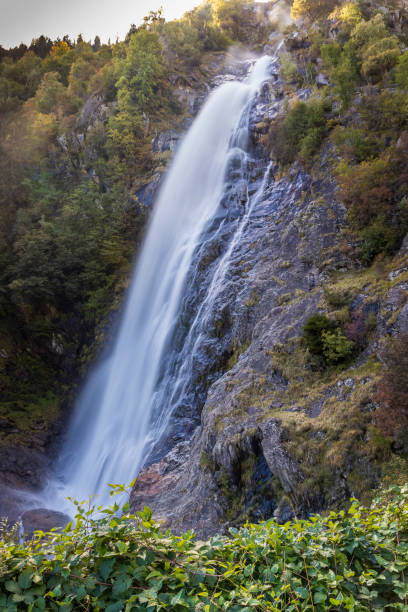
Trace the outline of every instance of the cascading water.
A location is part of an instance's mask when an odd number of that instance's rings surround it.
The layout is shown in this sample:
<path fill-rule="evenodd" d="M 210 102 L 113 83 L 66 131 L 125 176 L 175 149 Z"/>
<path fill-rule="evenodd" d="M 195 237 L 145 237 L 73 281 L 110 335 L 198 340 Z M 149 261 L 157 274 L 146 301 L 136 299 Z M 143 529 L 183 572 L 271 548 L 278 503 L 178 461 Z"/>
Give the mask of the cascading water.
<path fill-rule="evenodd" d="M 59 463 L 63 476 L 63 494 L 82 499 L 98 494 L 98 503 L 105 503 L 109 498 L 108 482 L 125 483 L 133 479 L 141 467 L 155 442 L 163 436 L 170 418 L 194 367 L 194 354 L 214 296 L 222 282 L 228 260 L 247 220 L 248 211 L 263 193 L 264 183 L 247 201 L 247 212 L 235 225 L 235 231 L 224 254 L 219 259 L 196 312 L 174 350 L 173 342 L 194 257 L 199 249 L 207 228 L 217 223 L 220 228 L 223 222 L 220 210 L 228 184 L 227 177 L 229 165 L 236 163 L 242 176 L 248 161 L 247 147 L 250 111 L 260 86 L 267 79 L 271 57 L 258 60 L 246 81 L 226 83 L 213 92 L 187 134 L 171 166 L 154 210 L 144 245 L 137 263 L 118 335 L 110 356 L 96 367 L 79 399 Z"/>

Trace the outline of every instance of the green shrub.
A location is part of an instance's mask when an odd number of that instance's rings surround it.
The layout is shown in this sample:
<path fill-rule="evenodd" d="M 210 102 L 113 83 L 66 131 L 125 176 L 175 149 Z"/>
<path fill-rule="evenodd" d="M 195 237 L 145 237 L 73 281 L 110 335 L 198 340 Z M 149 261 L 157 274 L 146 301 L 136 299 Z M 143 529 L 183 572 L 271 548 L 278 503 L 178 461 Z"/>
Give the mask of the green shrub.
<path fill-rule="evenodd" d="M 346 127 L 348 128 L 340 127 L 334 131 L 332 138 L 344 157 L 356 162 L 359 162 L 371 159 L 377 155 L 378 155 L 380 146 L 375 135 L 362 128 Z"/>
<path fill-rule="evenodd" d="M 354 343 L 345 336 L 339 327 L 336 327 L 335 322 L 322 314 L 316 313 L 307 320 L 303 328 L 303 342 L 311 354 L 319 358 L 323 358 L 325 363 L 329 365 L 334 365 L 347 360 L 351 357 L 354 347 Z"/>
<path fill-rule="evenodd" d="M 281 117 L 272 124 L 264 140 L 264 144 L 271 149 L 272 155 L 274 155 L 278 162 L 285 164 L 291 163 L 299 156 L 305 161 L 310 160 L 319 148 L 326 134 L 326 124 L 325 113 L 328 109 L 328 103 L 323 99 L 314 98 L 307 102 L 299 101 L 289 110 L 286 116 Z"/>
<path fill-rule="evenodd" d="M 363 241 L 362 246 L 362 258 L 364 263 L 368 265 L 381 253 L 392 255 L 397 249 L 400 243 L 400 233 L 397 228 L 386 224 L 384 216 L 379 215 L 372 223 L 361 232 L 361 236 Z"/>
<path fill-rule="evenodd" d="M 356 55 L 354 46 L 348 42 L 343 46 L 338 42 L 334 42 L 329 44 L 322 44 L 320 48 L 322 58 L 327 67 L 331 67 L 330 78 L 335 87 L 335 90 L 341 101 L 344 108 L 348 106 L 354 94 L 359 78 L 359 63 Z"/>
<path fill-rule="evenodd" d="M 300 83 L 301 79 L 300 74 L 298 70 L 296 62 L 294 61 L 289 53 L 282 53 L 279 58 L 280 60 L 280 70 L 282 77 L 286 82 L 291 83 Z"/>
<path fill-rule="evenodd" d="M 407 89 L 408 87 L 408 51 L 405 51 L 398 59 L 396 70 L 396 81 L 402 88 Z"/>
<path fill-rule="evenodd" d="M 351 41 L 355 46 L 359 57 L 362 63 L 361 67 L 361 71 L 364 76 L 369 77 L 376 81 L 383 77 L 386 71 L 395 66 L 401 53 L 397 37 L 390 34 L 386 26 L 382 15 L 378 14 L 368 21 L 361 21 L 356 25 L 351 34 Z"/>
<path fill-rule="evenodd" d="M 321 56 L 325 64 L 330 67 L 334 67 L 337 66 L 340 60 L 342 51 L 341 45 L 337 42 L 326 44 L 321 45 L 320 52 L 321 50 Z"/>
<path fill-rule="evenodd" d="M 351 298 L 349 291 L 339 290 L 334 290 L 330 291 L 329 289 L 324 289 L 324 295 L 325 299 L 329 306 L 335 309 L 339 309 L 349 305 Z"/>
<path fill-rule="evenodd" d="M 394 66 L 395 66 L 401 53 L 396 37 L 389 37 L 374 42 L 367 46 L 362 54 L 362 66 L 361 71 L 364 76 L 368 76 L 375 80 L 379 80 L 384 74 Z"/>
<path fill-rule="evenodd" d="M 206 542 L 196 541 L 192 531 L 176 536 L 169 531 L 163 533 L 147 508 L 133 516 L 126 505 L 122 515 L 117 515 L 118 505 L 101 511 L 103 518 L 97 518 L 85 504 L 77 504 L 76 526 L 69 525 L 62 533 L 44 534 L 38 531 L 34 541 L 22 544 L 5 539 L 0 540 L 0 608 L 10 612 L 66 610 L 149 611 L 167 610 L 174 612 L 189 610 L 245 612 L 291 610 L 317 612 L 340 610 L 360 612 L 375 610 L 404 610 L 406 594 L 404 581 L 408 558 L 408 488 L 395 488 L 386 492 L 388 501 L 376 502 L 370 509 L 361 506 L 354 499 L 349 510 L 279 525 L 273 521 L 231 530 L 228 536 L 215 536 Z"/>
<path fill-rule="evenodd" d="M 336 364 L 344 361 L 350 358 L 353 352 L 354 345 L 352 341 L 346 338 L 339 328 L 332 331 L 331 330 L 323 331 L 322 334 L 323 354 L 328 364 Z"/>
<path fill-rule="evenodd" d="M 312 355 L 320 356 L 320 357 L 324 355 L 324 344 L 322 336 L 323 332 L 332 331 L 334 327 L 333 322 L 324 315 L 317 313 L 308 318 L 303 328 L 303 340 L 307 348 Z"/>
<path fill-rule="evenodd" d="M 313 127 L 308 130 L 306 134 L 302 140 L 300 150 L 300 158 L 305 161 L 310 160 L 319 148 L 324 138 L 326 132 L 324 126 L 318 127 Z"/>

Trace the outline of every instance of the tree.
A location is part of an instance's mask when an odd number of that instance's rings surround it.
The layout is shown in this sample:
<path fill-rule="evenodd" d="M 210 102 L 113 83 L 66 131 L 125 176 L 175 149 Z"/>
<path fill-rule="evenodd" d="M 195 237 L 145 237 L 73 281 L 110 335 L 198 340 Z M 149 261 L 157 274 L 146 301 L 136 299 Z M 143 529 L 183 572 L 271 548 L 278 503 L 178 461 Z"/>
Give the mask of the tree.
<path fill-rule="evenodd" d="M 54 43 L 50 50 L 50 55 L 51 59 L 58 59 L 65 55 L 71 49 L 66 41 L 62 40 L 63 41 L 58 41 Z"/>
<path fill-rule="evenodd" d="M 50 38 L 49 38 L 42 35 L 37 38 L 32 40 L 29 50 L 34 52 L 38 56 L 43 59 L 47 56 L 53 44 Z"/>
<path fill-rule="evenodd" d="M 329 364 L 336 364 L 349 358 L 352 354 L 354 346 L 353 342 L 344 335 L 338 327 L 337 329 L 322 331 L 321 335 L 323 347 L 323 354 Z"/>
<path fill-rule="evenodd" d="M 383 77 L 385 72 L 392 68 L 396 64 L 401 53 L 396 36 L 390 35 L 384 22 L 383 16 L 379 14 L 368 21 L 361 21 L 356 25 L 351 34 L 351 41 L 356 47 L 362 63 L 361 67 L 361 71 L 364 76 L 372 78 L 375 81 Z"/>
<path fill-rule="evenodd" d="M 330 14 L 339 3 L 339 0 L 294 0 L 291 10 L 291 16 L 293 19 L 306 18 L 308 21 L 313 22 L 326 17 Z"/>
<path fill-rule="evenodd" d="M 396 81 L 399 86 L 405 89 L 408 89 L 408 51 L 405 51 L 398 59 L 396 71 Z"/>
<path fill-rule="evenodd" d="M 100 49 L 101 45 L 101 41 L 99 35 L 95 36 L 93 46 L 92 45 L 94 52 L 96 52 Z"/>
<path fill-rule="evenodd" d="M 165 22 L 165 20 L 162 15 L 163 11 L 161 7 L 156 11 L 151 10 L 148 15 L 143 18 L 143 23 L 140 28 L 150 31 L 155 31 L 157 28 L 159 26 Z"/>
<path fill-rule="evenodd" d="M 56 72 L 47 72 L 43 77 L 35 96 L 35 105 L 37 110 L 41 113 L 49 114 L 50 113 L 57 113 L 59 105 L 62 101 L 65 91 L 64 87 L 60 81 L 60 75 Z"/>
<path fill-rule="evenodd" d="M 356 86 L 359 80 L 359 75 L 358 62 L 353 47 L 347 44 L 341 54 L 336 65 L 332 70 L 330 76 L 344 108 L 348 107 L 353 97 Z"/>
<path fill-rule="evenodd" d="M 216 19 L 221 30 L 229 37 L 233 40 L 240 41 L 246 41 L 246 28 L 248 25 L 249 13 L 245 9 L 248 3 L 244 0 L 215 0 L 214 4 Z"/>
<path fill-rule="evenodd" d="M 119 77 L 116 86 L 120 93 L 119 108 L 123 104 L 127 105 L 125 98 L 129 97 L 129 101 L 135 104 L 140 112 L 150 112 L 158 106 L 157 94 L 164 74 L 164 69 L 161 46 L 158 34 L 145 30 L 140 30 L 132 36 L 126 50 L 126 57 L 124 61 L 117 62 L 117 73 Z"/>

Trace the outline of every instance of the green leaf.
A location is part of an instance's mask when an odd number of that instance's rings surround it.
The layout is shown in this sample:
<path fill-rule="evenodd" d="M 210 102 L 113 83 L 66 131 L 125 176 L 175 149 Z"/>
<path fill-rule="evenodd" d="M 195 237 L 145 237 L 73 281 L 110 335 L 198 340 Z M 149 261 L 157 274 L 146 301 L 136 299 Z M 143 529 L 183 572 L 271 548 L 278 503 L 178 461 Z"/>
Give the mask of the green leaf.
<path fill-rule="evenodd" d="M 314 601 L 316 604 L 324 602 L 327 598 L 327 594 L 323 592 L 319 592 L 319 591 L 315 593 L 313 597 Z"/>
<path fill-rule="evenodd" d="M 104 607 L 105 612 L 122 612 L 124 604 L 121 602 L 117 602 L 110 604 L 105 608 Z"/>
<path fill-rule="evenodd" d="M 116 595 L 127 592 L 129 589 L 132 583 L 132 577 L 125 574 L 125 575 L 120 576 L 117 580 L 114 581 L 113 586 L 113 593 Z"/>
<path fill-rule="evenodd" d="M 177 593 L 171 600 L 171 605 L 174 606 L 175 606 L 180 603 L 185 594 L 185 592 L 183 588 L 182 590 Z"/>
<path fill-rule="evenodd" d="M 294 589 L 295 593 L 304 599 L 307 599 L 310 595 L 308 589 L 307 589 L 303 587 L 295 587 Z"/>
<path fill-rule="evenodd" d="M 339 606 L 341 603 L 341 601 L 337 599 L 331 598 L 329 600 L 331 604 L 335 606 Z"/>
<path fill-rule="evenodd" d="M 20 575 L 18 579 L 18 584 L 21 589 L 27 589 L 30 587 L 35 571 L 30 568 L 26 568 Z"/>
<path fill-rule="evenodd" d="M 116 558 L 112 557 L 110 558 L 104 559 L 100 564 L 98 568 L 98 571 L 104 582 L 105 581 L 106 581 L 111 573 L 114 565 L 116 561 Z"/>
<path fill-rule="evenodd" d="M 118 541 L 116 544 L 117 548 L 118 549 L 120 553 L 125 553 L 128 549 L 128 544 L 122 541 Z"/>
<path fill-rule="evenodd" d="M 13 580 L 9 580 L 5 582 L 5 588 L 10 592 L 15 593 L 19 593 L 22 591 L 21 590 L 17 582 Z"/>

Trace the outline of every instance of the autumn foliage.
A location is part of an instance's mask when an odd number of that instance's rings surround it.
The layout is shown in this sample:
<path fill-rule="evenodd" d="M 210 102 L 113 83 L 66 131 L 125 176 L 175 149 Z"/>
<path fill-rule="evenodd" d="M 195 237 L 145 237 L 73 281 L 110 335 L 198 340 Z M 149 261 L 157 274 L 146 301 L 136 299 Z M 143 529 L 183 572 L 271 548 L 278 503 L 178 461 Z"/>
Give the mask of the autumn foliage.
<path fill-rule="evenodd" d="M 401 444 L 408 436 L 408 335 L 404 335 L 400 337 L 388 340 L 381 356 L 384 366 L 384 374 L 378 386 L 377 397 L 380 406 L 377 411 L 376 415 L 377 425 L 383 435 L 390 437 Z"/>

